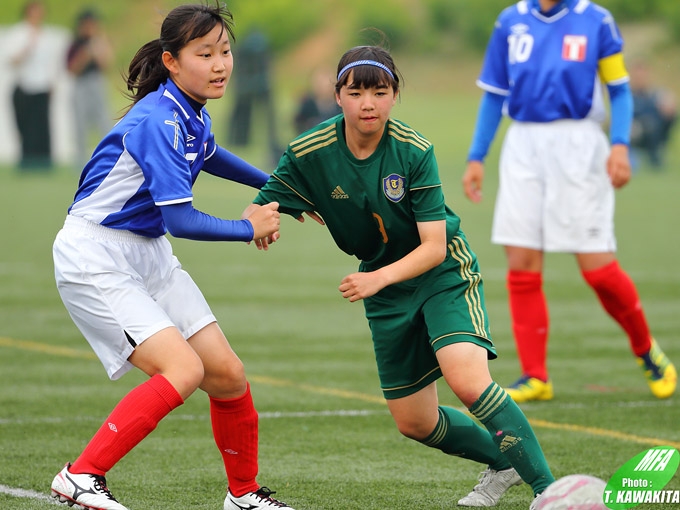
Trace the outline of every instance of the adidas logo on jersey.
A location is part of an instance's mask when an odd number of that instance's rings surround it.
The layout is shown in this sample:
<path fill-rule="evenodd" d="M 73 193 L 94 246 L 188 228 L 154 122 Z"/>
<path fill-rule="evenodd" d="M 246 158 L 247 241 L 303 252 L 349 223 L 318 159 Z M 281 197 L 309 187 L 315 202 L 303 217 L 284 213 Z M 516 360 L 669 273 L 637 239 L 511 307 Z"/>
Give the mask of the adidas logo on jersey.
<path fill-rule="evenodd" d="M 345 193 L 343 189 L 338 185 L 332 192 L 331 194 L 331 198 L 334 199 L 349 199 L 349 195 Z"/>
<path fill-rule="evenodd" d="M 512 436 L 506 435 L 502 440 L 498 448 L 502 451 L 500 452 L 505 452 L 509 449 L 514 446 L 521 441 L 521 438 L 514 437 Z"/>

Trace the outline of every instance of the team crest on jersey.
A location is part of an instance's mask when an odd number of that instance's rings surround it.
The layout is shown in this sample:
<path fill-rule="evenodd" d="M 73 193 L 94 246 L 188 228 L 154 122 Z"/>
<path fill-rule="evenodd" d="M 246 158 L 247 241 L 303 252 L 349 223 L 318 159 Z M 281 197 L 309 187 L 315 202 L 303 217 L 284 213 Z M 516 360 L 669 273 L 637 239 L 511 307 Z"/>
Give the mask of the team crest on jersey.
<path fill-rule="evenodd" d="M 386 197 L 391 201 L 397 203 L 404 197 L 405 191 L 405 178 L 397 174 L 391 174 L 383 179 L 383 190 Z"/>
<path fill-rule="evenodd" d="M 587 45 L 587 37 L 583 35 L 565 35 L 563 39 L 562 52 L 562 59 L 568 61 L 581 62 L 585 61 Z"/>

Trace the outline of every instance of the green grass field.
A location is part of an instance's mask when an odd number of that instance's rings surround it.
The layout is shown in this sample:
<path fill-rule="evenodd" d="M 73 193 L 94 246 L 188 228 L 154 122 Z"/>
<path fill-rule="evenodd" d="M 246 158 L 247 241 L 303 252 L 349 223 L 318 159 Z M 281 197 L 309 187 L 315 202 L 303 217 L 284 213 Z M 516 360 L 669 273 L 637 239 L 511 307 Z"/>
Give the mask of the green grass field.
<path fill-rule="evenodd" d="M 299 510 L 390 510 L 455 508 L 456 500 L 471 489 L 484 466 L 447 456 L 399 436 L 381 398 L 369 335 L 361 304 L 343 301 L 336 289 L 342 277 L 356 268 L 357 262 L 339 252 L 322 226 L 283 219 L 281 240 L 266 254 L 242 243 L 203 243 L 172 240 L 177 255 L 202 288 L 232 344 L 245 363 L 260 416 L 260 482 L 278 491 L 277 496 Z M 23 174 L 12 168 L 0 169 L 0 508 L 23 510 L 54 508 L 48 497 L 50 481 L 66 461 L 73 460 L 116 402 L 143 378 L 137 372 L 111 383 L 62 306 L 52 278 L 51 245 L 76 187 L 77 173 L 64 167 L 49 174 Z M 654 445 L 680 446 L 678 396 L 663 402 L 653 398 L 628 349 L 626 337 L 600 308 L 594 294 L 582 281 L 572 256 L 552 255 L 547 258 L 546 284 L 551 316 L 550 367 L 557 395 L 553 401 L 522 405 L 538 435 L 556 477 L 585 472 L 606 480 L 631 457 Z M 489 161 L 485 202 L 475 206 L 464 199 L 459 185 L 478 95 L 422 90 L 416 85 L 408 88 L 394 115 L 417 128 L 435 143 L 448 202 L 463 218 L 463 227 L 480 259 L 494 338 L 501 356 L 490 365 L 497 382 L 507 385 L 519 375 L 509 323 L 504 280 L 505 268 L 501 250 L 489 243 L 498 143 Z M 109 486 L 121 502 L 132 510 L 221 509 L 225 488 L 223 467 L 211 435 L 207 398 L 198 392 L 172 414 L 141 444 L 108 474 Z M 680 270 L 680 240 L 673 226 L 679 218 L 680 171 L 672 166 L 680 161 L 674 146 L 668 171 L 659 175 L 643 170 L 617 197 L 617 230 L 621 263 L 636 281 L 653 331 L 667 354 L 680 365 Z M 254 193 L 206 175 L 196 183 L 196 207 L 224 217 L 238 217 Z M 527 485 L 512 489 L 497 507 L 503 509 L 527 509 L 533 495 Z M 441 384 L 440 401 L 455 407 L 460 402 Z M 456 122 L 447 122 L 441 108 L 457 112 Z M 257 161 L 258 147 L 242 152 Z M 680 489 L 677 474 L 667 488 Z M 653 509 L 664 510 L 672 505 L 653 505 Z"/>

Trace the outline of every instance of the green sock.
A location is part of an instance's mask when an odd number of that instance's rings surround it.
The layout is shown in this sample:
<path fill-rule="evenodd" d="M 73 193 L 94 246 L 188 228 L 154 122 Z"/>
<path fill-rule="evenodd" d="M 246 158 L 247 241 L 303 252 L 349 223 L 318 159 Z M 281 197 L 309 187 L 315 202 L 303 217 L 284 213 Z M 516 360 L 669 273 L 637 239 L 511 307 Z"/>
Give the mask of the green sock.
<path fill-rule="evenodd" d="M 544 454 L 532 428 L 522 411 L 506 392 L 494 382 L 484 391 L 480 397 L 470 408 L 470 412 L 482 422 L 488 430 L 500 450 L 504 454 L 523 480 L 531 486 L 535 494 L 542 493 L 545 489 L 554 479 L 546 460 Z"/>
<path fill-rule="evenodd" d="M 427 446 L 439 449 L 445 453 L 483 463 L 496 470 L 503 470 L 511 467 L 510 463 L 506 457 L 500 453 L 497 446 L 492 439 L 488 431 L 478 425 L 474 420 L 464 413 L 449 407 L 439 406 L 439 419 L 437 425 L 431 434 L 420 442 Z"/>

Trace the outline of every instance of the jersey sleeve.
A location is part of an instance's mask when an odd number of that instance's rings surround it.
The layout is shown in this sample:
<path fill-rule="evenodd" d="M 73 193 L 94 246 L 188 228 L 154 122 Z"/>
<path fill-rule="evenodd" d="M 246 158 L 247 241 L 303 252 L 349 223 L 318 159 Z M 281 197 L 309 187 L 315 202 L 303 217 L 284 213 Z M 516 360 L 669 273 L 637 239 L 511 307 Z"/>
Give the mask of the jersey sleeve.
<path fill-rule="evenodd" d="M 301 176 L 297 162 L 287 151 L 280 160 L 278 166 L 252 202 L 261 205 L 273 202 L 279 202 L 279 211 L 297 218 L 305 211 L 315 211 L 315 206 Z"/>
<path fill-rule="evenodd" d="M 509 95 L 509 83 L 507 63 L 508 59 L 508 46 L 506 30 L 503 23 L 503 16 L 501 15 L 496 21 L 492 34 L 486 48 L 482 69 L 479 77 L 476 82 L 479 87 L 486 91 L 505 96 Z"/>
<path fill-rule="evenodd" d="M 598 72 L 601 79 L 605 84 L 612 85 L 617 85 L 628 81 L 628 73 L 625 67 L 623 53 L 623 40 L 618 27 L 614 19 L 611 14 L 605 11 L 606 13 L 603 19 L 599 35 L 600 39 L 599 43 L 600 51 L 598 62 Z"/>
<path fill-rule="evenodd" d="M 446 218 L 445 201 L 439 176 L 437 163 L 432 145 L 430 146 L 419 163 L 413 170 L 410 177 L 410 195 L 412 211 L 416 222 L 422 222 L 442 220 Z"/>
<path fill-rule="evenodd" d="M 192 188 L 193 182 L 189 163 L 186 158 L 186 129 L 180 119 L 180 115 L 175 111 L 163 108 L 157 108 L 153 114 L 148 117 L 125 135 L 124 146 L 140 167 L 144 175 L 146 185 L 150 194 L 156 205 L 160 206 L 189 201 L 193 199 Z"/>
<path fill-rule="evenodd" d="M 263 186 L 269 178 L 269 174 L 255 167 L 241 158 L 221 147 L 215 145 L 215 149 L 210 158 L 206 158 L 203 169 L 213 175 L 259 189 Z"/>

